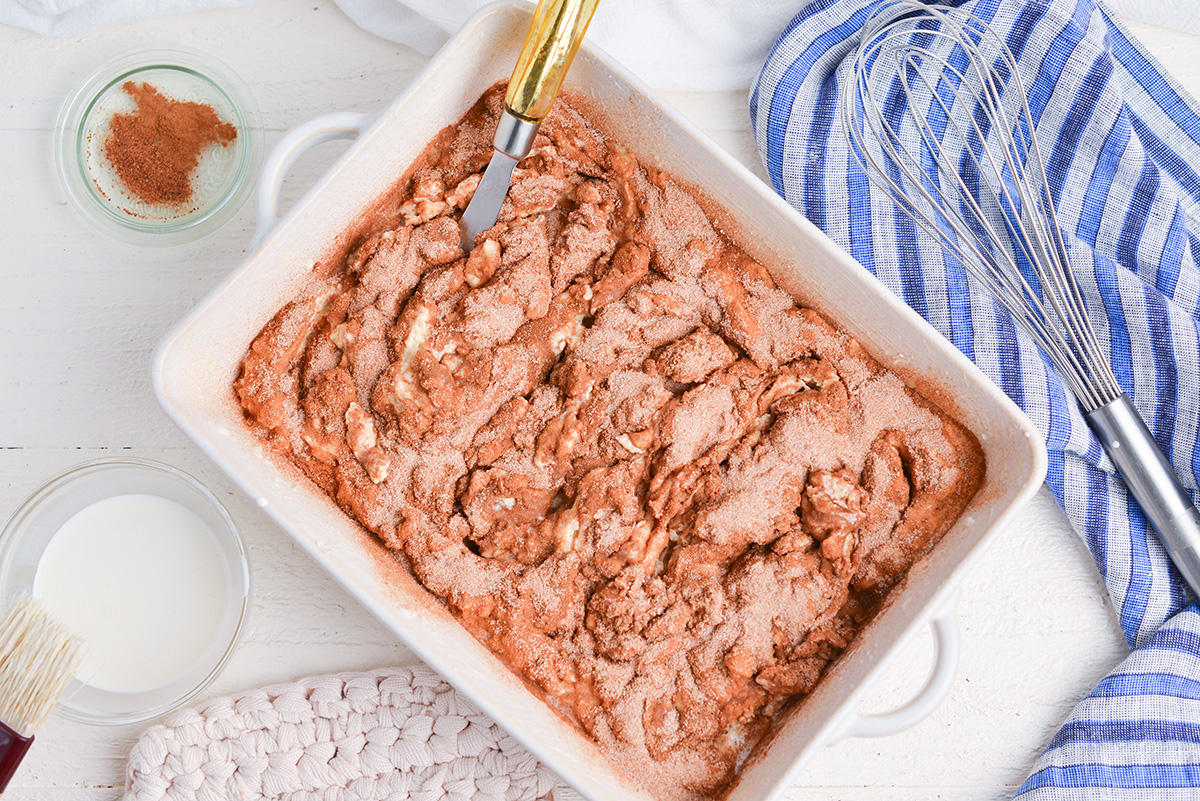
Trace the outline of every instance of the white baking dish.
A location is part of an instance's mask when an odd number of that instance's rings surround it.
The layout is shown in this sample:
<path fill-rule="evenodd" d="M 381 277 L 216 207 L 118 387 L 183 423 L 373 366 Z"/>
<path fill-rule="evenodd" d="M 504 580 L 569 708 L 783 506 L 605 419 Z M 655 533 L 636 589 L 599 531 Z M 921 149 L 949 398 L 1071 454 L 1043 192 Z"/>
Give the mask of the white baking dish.
<path fill-rule="evenodd" d="M 334 114 L 313 121 L 289 133 L 267 160 L 258 187 L 259 236 L 250 256 L 166 337 L 155 354 L 154 381 L 161 403 L 186 433 L 279 523 L 307 552 L 420 656 L 582 794 L 591 799 L 650 799 L 606 761 L 593 743 L 542 703 L 393 560 L 380 542 L 360 529 L 296 471 L 280 465 L 245 428 L 231 386 L 250 342 L 274 313 L 297 293 L 309 269 L 364 209 L 392 185 L 440 129 L 458 119 L 488 86 L 507 77 L 530 21 L 527 5 L 506 2 L 483 9 L 451 40 L 393 104 L 376 115 Z M 697 186 L 728 211 L 732 236 L 799 299 L 824 311 L 884 362 L 927 389 L 982 440 L 988 464 L 985 485 L 961 520 L 893 593 L 888 603 L 822 681 L 748 764 L 729 799 L 778 798 L 813 752 L 843 735 L 881 735 L 912 724 L 939 703 L 953 676 L 956 648 L 950 603 L 971 565 L 1043 480 L 1046 456 L 1039 435 L 1027 418 L 957 350 L 770 189 L 604 54 L 584 44 L 564 88 L 592 102 L 609 134 L 646 160 Z M 860 716 L 855 710 L 872 681 L 916 630 L 932 619 L 939 653 L 931 679 L 913 703 L 887 716 Z M 289 165 L 306 148 L 337 135 L 357 138 L 341 159 L 283 219 L 276 220 L 277 189 Z"/>

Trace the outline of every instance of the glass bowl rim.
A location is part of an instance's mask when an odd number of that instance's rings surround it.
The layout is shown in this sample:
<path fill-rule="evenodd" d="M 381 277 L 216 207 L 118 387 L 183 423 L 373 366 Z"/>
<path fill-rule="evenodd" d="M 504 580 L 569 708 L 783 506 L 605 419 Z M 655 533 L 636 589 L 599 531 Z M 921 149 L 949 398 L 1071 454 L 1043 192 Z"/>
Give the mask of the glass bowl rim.
<path fill-rule="evenodd" d="M 54 131 L 54 159 L 59 182 L 72 205 L 89 224 L 112 236 L 132 244 L 155 246 L 169 246 L 193 242 L 215 231 L 231 219 L 244 205 L 253 190 L 253 175 L 261 161 L 264 147 L 261 117 L 256 101 L 248 86 L 231 68 L 212 56 L 186 46 L 165 45 L 148 49 L 142 48 L 122 52 L 87 75 L 69 94 L 59 112 Z M 99 197 L 82 159 L 84 126 L 97 101 L 116 84 L 153 69 L 167 69 L 185 73 L 209 85 L 228 102 L 236 118 L 235 125 L 245 141 L 233 180 L 222 196 L 201 213 L 184 214 L 177 222 L 157 225 L 142 225 L 134 216 L 117 214 Z"/>
<path fill-rule="evenodd" d="M 178 709 L 207 688 L 222 671 L 239 646 L 247 626 L 253 595 L 252 571 L 244 538 L 225 507 L 211 490 L 191 474 L 166 463 L 134 456 L 97 458 L 73 465 L 52 475 L 24 497 L 7 517 L 0 529 L 0 603 L 7 604 L 19 594 L 18 588 L 11 586 L 10 561 L 21 541 L 16 536 L 17 529 L 42 503 L 53 500 L 56 494 L 80 476 L 113 468 L 131 468 L 162 474 L 195 490 L 226 528 L 233 547 L 219 541 L 218 546 L 231 571 L 230 607 L 225 620 L 237 617 L 233 631 L 227 642 L 222 639 L 212 641 L 223 650 L 212 666 L 195 685 L 168 700 L 123 713 L 103 713 L 72 707 L 67 698 L 55 706 L 55 713 L 64 718 L 82 723 L 106 726 L 142 722 Z M 32 588 L 21 588 L 27 595 Z M 244 589 L 236 593 L 239 582 Z"/>

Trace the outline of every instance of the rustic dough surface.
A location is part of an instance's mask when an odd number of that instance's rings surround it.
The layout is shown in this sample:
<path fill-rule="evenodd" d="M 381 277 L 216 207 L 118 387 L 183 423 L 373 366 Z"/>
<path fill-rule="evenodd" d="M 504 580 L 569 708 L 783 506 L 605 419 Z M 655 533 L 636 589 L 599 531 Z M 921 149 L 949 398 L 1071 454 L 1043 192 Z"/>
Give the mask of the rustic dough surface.
<path fill-rule="evenodd" d="M 735 777 L 737 765 L 791 701 L 808 693 L 907 569 L 950 527 L 983 482 L 983 456 L 975 437 L 871 358 L 857 342 L 775 286 L 766 270 L 720 232 L 693 192 L 610 142 L 566 99 L 560 99 L 516 173 L 498 222 L 464 257 L 456 221 L 479 181 L 502 97 L 492 89 L 459 125 L 442 132 L 362 232 L 315 270 L 318 278 L 268 324 L 252 344 L 235 387 L 250 426 L 362 524 L 404 557 L 418 579 L 475 635 L 593 738 L 620 767 L 663 800 L 718 796 Z"/>

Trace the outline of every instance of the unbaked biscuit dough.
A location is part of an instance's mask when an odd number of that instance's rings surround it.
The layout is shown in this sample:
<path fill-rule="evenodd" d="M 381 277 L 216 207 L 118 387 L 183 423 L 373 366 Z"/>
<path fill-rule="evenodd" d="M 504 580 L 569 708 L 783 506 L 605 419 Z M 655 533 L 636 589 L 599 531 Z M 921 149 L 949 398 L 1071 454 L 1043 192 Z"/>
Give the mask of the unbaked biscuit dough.
<path fill-rule="evenodd" d="M 486 165 L 501 94 L 493 88 L 459 124 L 441 133 L 352 246 L 330 256 L 307 291 L 280 311 L 252 344 L 235 387 L 250 426 L 359 522 L 404 556 L 416 576 L 469 630 L 595 740 L 613 761 L 660 799 L 718 796 L 788 702 L 809 692 L 887 592 L 960 514 L 982 482 L 984 461 L 976 438 L 867 355 L 857 342 L 775 286 L 767 271 L 724 236 L 690 190 L 605 139 L 567 98 L 560 99 L 517 171 L 497 225 L 464 257 L 457 222 Z"/>

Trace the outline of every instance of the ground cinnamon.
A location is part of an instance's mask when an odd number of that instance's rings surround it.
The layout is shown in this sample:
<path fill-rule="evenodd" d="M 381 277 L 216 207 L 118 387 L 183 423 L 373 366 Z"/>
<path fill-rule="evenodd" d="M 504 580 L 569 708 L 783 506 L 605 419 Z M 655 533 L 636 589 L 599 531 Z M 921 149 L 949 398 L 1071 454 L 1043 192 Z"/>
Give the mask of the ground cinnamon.
<path fill-rule="evenodd" d="M 190 177 L 205 147 L 216 144 L 226 147 L 237 138 L 236 126 L 222 120 L 215 110 L 207 104 L 173 99 L 162 94 L 151 84 L 128 81 L 121 88 L 138 104 L 134 112 L 114 114 L 104 146 L 104 152 L 125 187 L 144 202 L 152 204 L 174 204 L 188 201 L 193 193 Z"/>

